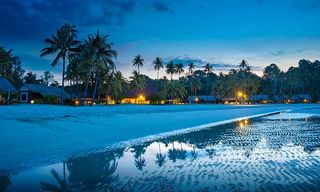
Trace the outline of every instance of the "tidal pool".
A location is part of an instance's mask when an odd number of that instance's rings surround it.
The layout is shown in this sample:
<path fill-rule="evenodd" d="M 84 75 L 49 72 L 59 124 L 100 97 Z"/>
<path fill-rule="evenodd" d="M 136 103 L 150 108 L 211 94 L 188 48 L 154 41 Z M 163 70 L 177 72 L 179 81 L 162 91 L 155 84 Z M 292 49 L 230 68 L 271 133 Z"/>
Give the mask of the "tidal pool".
<path fill-rule="evenodd" d="M 128 146 L 110 149 L 69 158 L 63 162 L 18 173 L 1 173 L 0 178 L 0 191 L 315 191 L 319 190 L 320 182 L 320 118 L 314 117 L 300 119 L 270 118 L 262 117 L 253 119 L 248 119 L 228 124 L 213 127 L 189 133 L 174 135 L 159 139 L 141 142 Z"/>

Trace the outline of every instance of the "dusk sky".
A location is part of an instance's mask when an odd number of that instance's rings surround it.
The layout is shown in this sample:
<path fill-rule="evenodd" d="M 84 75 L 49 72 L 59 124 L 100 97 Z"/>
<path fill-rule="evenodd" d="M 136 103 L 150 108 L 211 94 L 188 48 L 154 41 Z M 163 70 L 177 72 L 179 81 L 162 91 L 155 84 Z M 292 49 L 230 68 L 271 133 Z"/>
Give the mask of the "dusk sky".
<path fill-rule="evenodd" d="M 286 71 L 290 66 L 296 66 L 299 59 L 305 58 L 313 61 L 320 58 L 320 0 L 314 0 L 192 0 L 142 0 L 138 1 L 124 0 L 0 0 L 0 46 L 13 49 L 15 54 L 19 55 L 26 71 L 33 71 L 39 74 L 46 70 L 50 70 L 54 74 L 56 79 L 60 80 L 61 65 L 52 69 L 50 57 L 40 58 L 40 50 L 45 47 L 44 39 L 55 32 L 58 27 L 67 22 L 76 25 L 79 31 L 79 38 L 84 39 L 89 34 L 95 32 L 99 29 L 102 33 L 109 35 L 109 40 L 115 44 L 114 48 L 118 51 L 117 68 L 123 72 L 127 78 L 133 70 L 132 60 L 138 53 L 146 60 L 141 72 L 155 78 L 156 73 L 153 69 L 152 60 L 159 55 L 164 61 L 175 60 L 187 64 L 190 60 L 200 67 L 208 62 L 212 64 L 216 72 L 225 71 L 235 67 L 243 59 L 247 60 L 256 73 L 260 74 L 264 67 L 275 62 L 281 69 Z M 165 75 L 163 69 L 161 75 Z"/>

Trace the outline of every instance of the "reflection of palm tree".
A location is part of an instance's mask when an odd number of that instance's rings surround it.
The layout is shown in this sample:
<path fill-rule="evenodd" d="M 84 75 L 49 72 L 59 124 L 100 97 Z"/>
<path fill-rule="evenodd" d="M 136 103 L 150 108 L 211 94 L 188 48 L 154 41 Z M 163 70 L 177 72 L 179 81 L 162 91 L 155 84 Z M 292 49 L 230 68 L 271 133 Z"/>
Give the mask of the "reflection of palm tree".
<path fill-rule="evenodd" d="M 138 170 L 142 170 L 145 165 L 146 167 L 146 163 L 145 160 L 142 156 L 142 154 L 146 153 L 145 152 L 145 146 L 143 145 L 136 145 L 136 147 L 135 145 L 131 151 L 133 153 L 134 153 L 135 162 L 134 163 Z"/>
<path fill-rule="evenodd" d="M 67 192 L 72 190 L 68 189 L 68 185 L 66 181 L 61 178 L 60 177 L 58 173 L 53 169 L 52 168 L 51 173 L 55 179 L 58 183 L 59 184 L 58 186 L 50 183 L 45 183 L 47 182 L 40 181 L 41 189 L 45 191 L 58 192 Z"/>
<path fill-rule="evenodd" d="M 166 155 L 163 155 L 161 152 L 160 142 L 158 143 L 159 147 L 159 153 L 156 154 L 156 161 L 155 161 L 158 166 L 161 167 L 164 165 L 166 157 Z"/>
<path fill-rule="evenodd" d="M 7 175 L 0 175 L 0 191 L 5 191 L 7 187 L 11 184 L 10 179 L 11 178 Z"/>
<path fill-rule="evenodd" d="M 69 182 L 73 184 L 77 189 L 77 191 L 82 190 L 96 190 L 103 189 L 107 191 L 113 190 L 114 184 L 118 179 L 118 175 L 114 175 L 118 164 L 115 158 L 117 154 L 113 152 L 105 152 L 103 153 L 95 154 L 84 157 L 78 157 L 73 159 L 69 159 L 67 163 L 67 167 L 69 171 Z"/>
<path fill-rule="evenodd" d="M 212 148 L 208 148 L 207 150 L 206 148 L 206 152 L 207 152 L 210 159 L 212 159 L 215 154 L 216 154 L 216 150 Z"/>
<path fill-rule="evenodd" d="M 141 155 L 136 159 L 135 160 L 135 165 L 137 168 L 137 169 L 142 171 L 144 166 L 146 166 L 145 160 Z"/>
<path fill-rule="evenodd" d="M 178 157 L 178 151 L 179 150 L 175 149 L 174 142 L 172 143 L 173 147 L 173 148 L 168 150 L 168 157 L 172 162 L 176 162 L 176 161 Z"/>
<path fill-rule="evenodd" d="M 198 154 L 195 150 L 195 147 L 194 146 L 191 152 L 191 155 L 194 161 L 198 156 Z"/>

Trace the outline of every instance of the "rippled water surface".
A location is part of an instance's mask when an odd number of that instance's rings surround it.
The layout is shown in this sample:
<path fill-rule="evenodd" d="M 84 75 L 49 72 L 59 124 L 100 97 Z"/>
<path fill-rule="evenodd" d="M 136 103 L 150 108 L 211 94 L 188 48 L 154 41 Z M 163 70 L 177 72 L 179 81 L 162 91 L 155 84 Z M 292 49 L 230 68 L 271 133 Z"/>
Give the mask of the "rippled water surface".
<path fill-rule="evenodd" d="M 320 184 L 320 118 L 310 118 L 294 120 L 286 119 L 259 118 L 251 120 L 245 120 L 190 133 L 176 135 L 156 140 L 116 149 L 92 153 L 67 159 L 64 162 L 19 173 L 7 174 L 0 175 L 0 190 L 15 191 L 129 191 L 318 191 Z"/>

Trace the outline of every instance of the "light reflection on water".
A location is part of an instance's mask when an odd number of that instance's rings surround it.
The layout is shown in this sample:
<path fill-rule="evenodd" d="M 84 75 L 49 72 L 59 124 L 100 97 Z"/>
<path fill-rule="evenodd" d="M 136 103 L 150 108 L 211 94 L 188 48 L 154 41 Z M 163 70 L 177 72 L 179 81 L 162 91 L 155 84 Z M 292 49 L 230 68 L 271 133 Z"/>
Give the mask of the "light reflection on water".
<path fill-rule="evenodd" d="M 9 191 L 35 191 L 39 190 L 52 191 L 86 191 L 90 190 L 99 191 L 213 191 L 277 191 L 281 190 L 296 191 L 304 191 L 308 190 L 315 191 L 320 184 L 320 119 L 286 120 L 269 120 L 261 118 L 252 120 L 245 120 L 200 131 L 172 136 L 154 141 L 145 142 L 138 145 L 71 158 L 62 163 L 35 169 L 14 176 L 0 176 L 0 191 L 5 188 Z"/>

